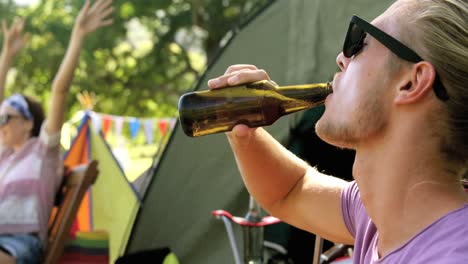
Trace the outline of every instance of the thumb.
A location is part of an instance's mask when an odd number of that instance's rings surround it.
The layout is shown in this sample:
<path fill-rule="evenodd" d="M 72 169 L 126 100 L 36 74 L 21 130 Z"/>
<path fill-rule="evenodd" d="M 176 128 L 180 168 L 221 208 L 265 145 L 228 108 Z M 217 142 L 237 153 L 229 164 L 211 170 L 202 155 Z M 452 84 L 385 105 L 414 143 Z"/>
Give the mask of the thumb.
<path fill-rule="evenodd" d="M 228 137 L 232 140 L 237 141 L 235 142 L 244 141 L 249 138 L 256 128 L 251 128 L 246 125 L 242 124 L 238 124 L 240 125 L 236 125 L 230 133 L 227 133 Z"/>

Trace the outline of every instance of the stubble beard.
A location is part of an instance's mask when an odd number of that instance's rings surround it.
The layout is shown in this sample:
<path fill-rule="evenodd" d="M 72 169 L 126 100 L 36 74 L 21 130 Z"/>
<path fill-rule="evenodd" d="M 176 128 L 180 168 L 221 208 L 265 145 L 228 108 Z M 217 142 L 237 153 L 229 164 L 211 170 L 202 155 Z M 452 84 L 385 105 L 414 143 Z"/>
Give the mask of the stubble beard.
<path fill-rule="evenodd" d="M 368 100 L 363 100 L 359 105 L 355 107 L 346 115 L 339 116 L 335 115 L 332 117 L 325 115 L 320 118 L 315 127 L 316 133 L 323 141 L 340 148 L 353 149 L 355 150 L 362 141 L 370 138 L 376 135 L 385 128 L 387 118 L 385 112 L 382 97 L 381 99 L 382 94 L 378 94 L 376 89 L 372 95 L 369 94 Z"/>

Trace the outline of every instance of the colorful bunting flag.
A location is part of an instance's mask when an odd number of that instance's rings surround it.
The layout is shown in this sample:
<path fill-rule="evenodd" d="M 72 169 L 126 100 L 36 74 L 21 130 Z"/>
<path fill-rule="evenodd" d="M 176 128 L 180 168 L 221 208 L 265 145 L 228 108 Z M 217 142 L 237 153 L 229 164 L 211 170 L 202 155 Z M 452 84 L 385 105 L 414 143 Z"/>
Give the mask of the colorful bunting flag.
<path fill-rule="evenodd" d="M 92 120 L 93 128 L 95 133 L 99 133 L 100 130 L 101 132 L 102 120 L 102 116 L 99 114 L 94 113 L 96 112 L 90 112 L 91 122 Z"/>
<path fill-rule="evenodd" d="M 103 119 L 102 117 L 103 122 L 102 131 L 105 139 L 108 132 L 109 131 L 112 124 L 112 120 L 111 116 L 107 115 L 103 115 Z"/>
<path fill-rule="evenodd" d="M 165 119 L 160 119 L 158 123 L 159 128 L 160 130 L 161 136 L 163 139 L 167 131 L 168 125 L 169 125 L 167 120 Z"/>
<path fill-rule="evenodd" d="M 176 122 L 177 124 L 177 119 L 175 118 L 170 118 L 170 129 L 173 130 L 175 126 Z"/>
<path fill-rule="evenodd" d="M 124 122 L 129 124 L 129 128 L 131 139 L 135 139 L 139 132 L 142 123 L 147 144 L 152 144 L 154 141 L 155 130 L 157 126 L 160 138 L 164 138 L 168 131 L 172 131 L 177 122 L 177 118 L 140 118 L 128 116 L 117 116 L 90 111 L 86 111 L 90 118 L 93 125 L 93 130 L 97 133 L 102 132 L 105 139 L 112 127 L 116 137 L 121 139 L 123 130 Z"/>
<path fill-rule="evenodd" d="M 144 123 L 144 130 L 146 138 L 146 143 L 149 144 L 153 143 L 154 137 L 154 120 L 150 119 L 145 119 L 143 125 Z"/>
<path fill-rule="evenodd" d="M 115 133 L 117 137 L 121 137 L 122 133 L 122 129 L 124 120 L 124 118 L 119 116 L 113 118 L 114 120 L 114 125 Z"/>
<path fill-rule="evenodd" d="M 137 135 L 139 131 L 140 125 L 139 119 L 131 117 L 129 121 L 130 135 L 132 140 L 133 139 L 137 136 Z"/>

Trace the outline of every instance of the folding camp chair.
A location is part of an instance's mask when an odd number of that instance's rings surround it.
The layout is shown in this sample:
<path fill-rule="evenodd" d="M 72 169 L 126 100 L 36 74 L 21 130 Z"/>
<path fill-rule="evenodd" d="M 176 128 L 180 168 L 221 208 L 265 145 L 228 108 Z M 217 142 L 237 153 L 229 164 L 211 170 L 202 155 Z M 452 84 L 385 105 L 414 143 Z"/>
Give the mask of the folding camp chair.
<path fill-rule="evenodd" d="M 44 263 L 47 264 L 56 264 L 63 253 L 64 247 L 74 220 L 82 200 L 87 190 L 96 180 L 98 174 L 97 161 L 93 159 L 89 164 L 77 166 L 69 173 L 66 172 L 60 189 L 59 191 L 62 196 L 58 204 L 56 213 L 52 215 L 49 224 L 49 236 L 45 254 Z"/>

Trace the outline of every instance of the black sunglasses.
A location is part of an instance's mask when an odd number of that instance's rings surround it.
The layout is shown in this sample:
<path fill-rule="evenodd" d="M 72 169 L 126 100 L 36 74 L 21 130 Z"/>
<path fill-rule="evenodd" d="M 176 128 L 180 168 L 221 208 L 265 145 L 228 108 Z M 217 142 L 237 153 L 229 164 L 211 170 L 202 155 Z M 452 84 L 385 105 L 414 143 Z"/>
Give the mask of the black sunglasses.
<path fill-rule="evenodd" d="M 5 125 L 13 118 L 23 118 L 21 117 L 23 116 L 19 115 L 4 114 L 0 115 L 0 126 L 4 126 Z"/>
<path fill-rule="evenodd" d="M 399 57 L 402 59 L 415 63 L 422 61 L 424 60 L 415 52 L 396 39 L 364 20 L 354 15 L 351 19 L 350 24 L 345 39 L 343 49 L 343 53 L 345 57 L 349 58 L 361 51 L 363 47 L 363 43 L 367 33 L 373 37 Z M 436 75 L 433 88 L 436 95 L 440 100 L 445 101 L 449 99 L 447 91 L 440 80 L 439 76 L 437 73 Z"/>

